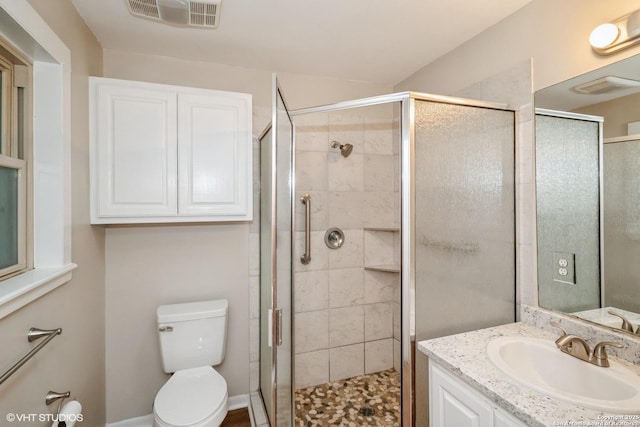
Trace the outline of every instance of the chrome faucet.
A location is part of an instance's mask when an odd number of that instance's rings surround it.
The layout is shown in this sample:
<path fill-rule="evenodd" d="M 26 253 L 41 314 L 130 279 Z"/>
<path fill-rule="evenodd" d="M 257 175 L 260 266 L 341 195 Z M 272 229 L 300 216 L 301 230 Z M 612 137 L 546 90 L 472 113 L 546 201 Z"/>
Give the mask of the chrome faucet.
<path fill-rule="evenodd" d="M 551 325 L 561 330 L 564 334 L 555 341 L 557 347 L 563 352 L 579 359 L 600 367 L 608 367 L 610 366 L 605 348 L 606 346 L 610 346 L 622 349 L 623 345 L 613 342 L 601 342 L 597 344 L 592 351 L 585 340 L 575 335 L 569 334 L 567 332 L 562 326 L 555 322 L 550 322 Z"/>

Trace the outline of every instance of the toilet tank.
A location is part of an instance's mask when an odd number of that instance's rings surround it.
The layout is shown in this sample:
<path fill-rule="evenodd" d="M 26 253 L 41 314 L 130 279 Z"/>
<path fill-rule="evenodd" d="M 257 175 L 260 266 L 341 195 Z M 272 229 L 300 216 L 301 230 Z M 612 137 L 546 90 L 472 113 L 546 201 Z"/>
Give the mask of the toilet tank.
<path fill-rule="evenodd" d="M 166 373 L 172 373 L 180 370 L 205 366 L 214 366 L 223 362 L 226 344 L 228 309 L 228 300 L 214 300 L 188 303 L 165 305 L 159 306 L 157 310 L 157 322 L 163 368 Z"/>

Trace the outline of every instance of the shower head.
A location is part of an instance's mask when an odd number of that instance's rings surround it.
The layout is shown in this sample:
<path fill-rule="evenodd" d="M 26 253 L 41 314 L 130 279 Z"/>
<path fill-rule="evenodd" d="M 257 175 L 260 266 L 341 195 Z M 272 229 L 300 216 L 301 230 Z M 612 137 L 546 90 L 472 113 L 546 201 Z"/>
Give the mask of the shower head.
<path fill-rule="evenodd" d="M 331 142 L 331 147 L 334 148 L 339 148 L 343 157 L 347 158 L 351 153 L 353 149 L 353 145 L 351 144 L 342 144 L 339 142 L 335 140 Z"/>

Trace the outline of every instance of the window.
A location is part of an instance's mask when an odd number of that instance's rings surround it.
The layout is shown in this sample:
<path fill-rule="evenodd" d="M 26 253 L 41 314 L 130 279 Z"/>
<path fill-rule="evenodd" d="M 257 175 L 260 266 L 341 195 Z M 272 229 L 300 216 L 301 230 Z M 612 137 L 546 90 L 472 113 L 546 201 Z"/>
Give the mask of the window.
<path fill-rule="evenodd" d="M 22 59 L 15 49 L 5 41 L 0 39 L 0 280 L 24 271 L 31 266 L 30 243 L 28 200 L 31 192 L 29 188 L 29 163 L 30 147 L 27 129 L 28 115 L 27 109 L 30 104 L 28 97 L 31 68 L 26 60 Z"/>
<path fill-rule="evenodd" d="M 13 65 L 14 75 L 25 77 L 28 84 L 23 90 L 24 129 L 29 129 L 24 134 L 23 157 L 26 163 L 27 214 L 26 219 L 27 239 L 26 268 L 20 272 L 7 273 L 0 281 L 0 320 L 70 281 L 77 266 L 71 259 L 71 206 L 70 202 L 71 186 L 70 163 L 71 109 L 71 51 L 26 1 L 0 0 L 0 37 L 14 41 L 16 48 L 28 55 L 29 60 L 22 60 L 5 46 L 5 55 Z M 28 70 L 18 66 L 22 62 Z"/>

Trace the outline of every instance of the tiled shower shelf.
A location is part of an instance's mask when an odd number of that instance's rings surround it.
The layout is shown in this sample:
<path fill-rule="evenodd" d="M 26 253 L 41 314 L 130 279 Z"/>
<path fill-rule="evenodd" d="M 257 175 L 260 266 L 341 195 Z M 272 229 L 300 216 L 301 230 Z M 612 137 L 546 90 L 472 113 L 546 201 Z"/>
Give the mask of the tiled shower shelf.
<path fill-rule="evenodd" d="M 365 266 L 364 268 L 365 270 L 378 271 L 384 272 L 399 273 L 400 271 L 400 267 L 396 265 L 392 265 L 391 264 L 387 265 L 377 265 Z"/>
<path fill-rule="evenodd" d="M 393 262 L 395 249 L 394 248 L 397 244 L 397 235 L 394 233 L 399 233 L 400 228 L 393 226 L 389 227 L 381 226 L 379 227 L 364 227 L 364 232 L 371 232 L 371 235 L 365 235 L 365 246 L 367 246 L 365 253 L 365 260 L 369 259 L 370 264 L 364 266 L 365 270 L 396 273 L 400 273 L 400 267 Z M 369 241 L 367 236 L 379 236 Z M 373 245 L 369 249 L 369 243 Z M 370 259 L 368 254 L 372 254 Z"/>

